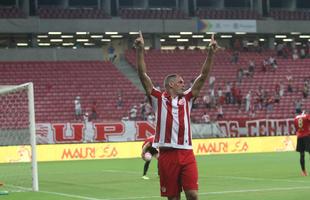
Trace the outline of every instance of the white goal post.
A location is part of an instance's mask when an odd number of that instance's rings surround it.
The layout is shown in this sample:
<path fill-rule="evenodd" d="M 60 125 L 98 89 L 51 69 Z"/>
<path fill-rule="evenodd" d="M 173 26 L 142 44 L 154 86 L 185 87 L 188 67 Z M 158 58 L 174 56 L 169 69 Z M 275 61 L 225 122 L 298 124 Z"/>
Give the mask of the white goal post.
<path fill-rule="evenodd" d="M 34 92 L 33 83 L 29 82 L 31 83 L 26 83 L 21 85 L 13 86 L 0 86 L 0 99 L 2 102 L 2 106 L 1 104 L 3 110 L 10 109 L 8 104 L 13 101 L 15 102 L 14 98 L 20 91 L 24 92 L 23 97 L 27 98 L 28 104 L 22 106 L 27 107 L 25 106 L 29 107 L 24 109 L 28 114 L 25 124 L 28 125 L 26 133 L 31 135 L 27 135 L 24 139 L 19 138 L 14 141 L 2 141 L 1 146 L 22 145 L 31 145 L 31 168 L 32 178 L 32 191 L 39 191 L 38 176 L 37 158 L 36 147 L 36 133 L 35 120 L 34 97 Z M 14 123 L 6 125 L 2 122 L 0 129 L 1 137 L 4 138 L 15 132 L 19 133 L 18 128 L 14 128 Z M 10 130 L 13 126 L 14 131 L 11 134 Z M 7 118 L 14 118 L 9 114 Z M 3 113 L 1 117 L 7 117 Z M 16 117 L 17 118 L 19 117 L 18 113 Z M 17 99 L 16 102 L 20 103 Z M 16 108 L 19 109 L 21 108 Z M 21 119 L 16 119 L 19 120 Z"/>

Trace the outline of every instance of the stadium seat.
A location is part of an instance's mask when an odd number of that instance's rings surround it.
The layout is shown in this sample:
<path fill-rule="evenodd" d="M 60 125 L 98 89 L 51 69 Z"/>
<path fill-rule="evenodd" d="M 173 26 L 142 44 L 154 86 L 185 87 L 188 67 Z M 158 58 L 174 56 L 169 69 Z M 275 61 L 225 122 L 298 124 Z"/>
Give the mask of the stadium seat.
<path fill-rule="evenodd" d="M 148 72 L 154 83 L 161 85 L 165 76 L 170 73 L 178 73 L 182 75 L 187 83 L 189 82 L 198 75 L 201 66 L 206 56 L 206 53 L 202 51 L 166 51 L 152 50 L 147 52 L 145 59 L 148 67 Z M 293 86 L 295 90 L 301 90 L 306 74 L 310 74 L 310 70 L 305 63 L 310 63 L 309 59 L 294 61 L 283 59 L 278 59 L 279 67 L 276 72 L 268 72 L 264 73 L 259 71 L 261 61 L 266 58 L 274 54 L 272 51 L 267 51 L 260 54 L 253 52 L 242 52 L 239 59 L 239 62 L 246 66 L 250 59 L 255 60 L 258 68 L 255 73 L 253 79 L 245 78 L 240 86 L 244 98 L 248 90 L 258 90 L 258 85 L 257 83 L 270 93 L 274 91 L 275 83 L 285 80 L 286 75 L 290 74 L 288 69 L 292 68 L 301 70 L 294 70 Z M 220 52 L 216 55 L 211 75 L 216 77 L 216 89 L 220 86 L 224 86 L 227 81 L 232 82 L 236 82 L 236 67 L 230 63 L 230 59 L 231 51 L 228 50 L 224 52 Z M 302 96 L 299 92 L 295 92 L 291 94 L 285 93 L 281 99 L 279 104 L 274 104 L 273 109 L 274 111 L 270 117 L 275 118 L 283 118 L 292 117 L 291 113 L 294 113 L 294 101 Z M 244 105 L 241 113 L 238 112 L 237 106 L 224 105 L 224 119 L 248 118 L 249 114 L 244 112 Z M 198 109 L 194 109 L 192 113 L 194 118 L 200 119 L 203 114 L 206 110 L 201 107 L 202 97 L 206 92 L 208 88 L 208 83 L 206 83 L 200 96 L 196 101 L 196 102 L 200 104 Z M 126 60 L 135 68 L 135 52 L 130 50 L 126 52 Z M 265 110 L 261 112 L 257 111 L 255 118 L 262 118 L 267 116 Z M 216 109 L 208 110 L 212 119 L 216 119 Z M 310 103 L 305 103 L 304 106 L 309 109 Z"/>
<path fill-rule="evenodd" d="M 112 63 L 108 62 L 91 61 L 89 62 L 11 62 L 8 64 L 4 62 L 0 62 L 0 85 L 14 85 L 32 81 L 35 88 L 35 98 L 36 118 L 37 122 L 62 122 L 75 120 L 74 111 L 74 106 L 73 101 L 76 96 L 81 96 L 82 102 L 82 109 L 89 112 L 92 101 L 97 101 L 97 111 L 101 120 L 120 120 L 129 110 L 132 105 L 138 105 L 144 97 L 143 92 L 139 91 L 124 75 L 120 73 Z M 122 89 L 124 93 L 124 105 L 123 109 L 116 109 L 117 93 L 117 89 Z M 118 87 L 114 87 L 115 83 L 115 78 L 117 78 Z M 15 78 L 21 76 L 24 78 Z M 112 111 L 114 113 L 111 118 Z M 13 72 L 15 75 L 11 75 Z"/>

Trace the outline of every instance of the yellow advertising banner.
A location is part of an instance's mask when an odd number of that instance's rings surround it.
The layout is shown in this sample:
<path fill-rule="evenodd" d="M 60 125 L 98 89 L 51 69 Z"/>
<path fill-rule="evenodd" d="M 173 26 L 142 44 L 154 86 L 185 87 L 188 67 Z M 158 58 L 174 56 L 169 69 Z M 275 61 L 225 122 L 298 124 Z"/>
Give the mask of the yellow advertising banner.
<path fill-rule="evenodd" d="M 77 160 L 102 159 L 127 158 L 131 158 L 140 157 L 141 152 L 142 142 L 126 142 L 116 143 L 113 142 L 109 143 L 99 143 L 77 144 L 64 144 L 42 145 L 37 145 L 37 161 L 54 161 Z M 197 155 L 243 153 L 268 152 L 287 151 L 291 151 L 295 150 L 296 142 L 296 136 L 278 136 L 276 137 L 258 137 L 232 138 L 210 139 L 199 139 L 193 140 L 194 153 Z M 29 146 L 7 146 L 3 147 L 0 147 L 0 163 L 19 162 L 27 162 L 31 160 L 31 151 Z"/>
<path fill-rule="evenodd" d="M 296 136 L 275 136 L 273 137 L 252 137 L 236 138 L 214 139 L 204 139 L 194 140 L 194 153 L 197 155 L 218 154 L 246 153 L 271 152 L 290 151 L 294 151 L 296 146 Z"/>

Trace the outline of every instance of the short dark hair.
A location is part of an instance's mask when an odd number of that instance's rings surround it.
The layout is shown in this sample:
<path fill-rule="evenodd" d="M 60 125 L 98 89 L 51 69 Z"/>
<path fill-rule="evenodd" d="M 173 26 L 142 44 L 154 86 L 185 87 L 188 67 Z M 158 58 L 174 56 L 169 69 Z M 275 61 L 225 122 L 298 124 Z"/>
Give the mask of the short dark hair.
<path fill-rule="evenodd" d="M 175 80 L 178 75 L 176 74 L 170 74 L 166 76 L 164 80 L 164 88 L 167 88 L 169 84 L 172 80 Z"/>

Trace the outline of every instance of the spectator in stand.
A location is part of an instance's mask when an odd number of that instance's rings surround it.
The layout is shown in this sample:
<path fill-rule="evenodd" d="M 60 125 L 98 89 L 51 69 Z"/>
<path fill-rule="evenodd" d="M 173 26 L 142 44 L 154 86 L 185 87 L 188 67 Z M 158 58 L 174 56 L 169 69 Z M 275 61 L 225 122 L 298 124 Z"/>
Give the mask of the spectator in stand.
<path fill-rule="evenodd" d="M 251 103 L 250 107 L 249 116 L 253 118 L 254 117 L 256 116 L 256 106 L 254 102 L 252 103 Z"/>
<path fill-rule="evenodd" d="M 289 47 L 285 44 L 284 43 L 283 54 L 283 58 L 287 59 L 289 57 L 290 51 Z"/>
<path fill-rule="evenodd" d="M 238 105 L 238 111 L 241 112 L 242 105 L 242 101 L 243 97 L 241 91 L 242 90 L 238 87 L 236 87 L 236 102 Z"/>
<path fill-rule="evenodd" d="M 274 102 L 276 103 L 280 103 L 280 97 L 281 99 L 280 93 L 278 93 L 276 92 L 274 96 Z"/>
<path fill-rule="evenodd" d="M 209 94 L 207 92 L 203 97 L 203 104 L 204 104 L 206 108 L 210 109 L 211 107 L 211 98 Z"/>
<path fill-rule="evenodd" d="M 137 119 L 137 114 L 138 110 L 136 105 L 132 106 L 132 107 L 129 112 L 129 120 L 131 120 L 136 121 Z"/>
<path fill-rule="evenodd" d="M 113 62 L 115 58 L 115 50 L 113 46 L 111 44 L 108 49 L 108 54 L 110 63 L 111 62 Z"/>
<path fill-rule="evenodd" d="M 237 87 L 235 82 L 234 81 L 231 89 L 231 103 L 234 104 L 236 103 L 236 99 L 237 93 L 236 94 L 237 90 L 236 91 Z"/>
<path fill-rule="evenodd" d="M 284 43 L 283 45 L 283 43 L 279 43 L 276 47 L 277 55 L 278 57 L 283 56 Z"/>
<path fill-rule="evenodd" d="M 274 99 L 272 95 L 271 95 L 267 98 L 266 107 L 266 111 L 268 112 L 272 112 L 273 111 L 273 107 Z"/>
<path fill-rule="evenodd" d="M 310 52 L 310 42 L 309 40 L 306 44 L 305 49 L 307 58 L 308 56 L 309 58 Z"/>
<path fill-rule="evenodd" d="M 214 76 L 210 76 L 209 81 L 209 87 L 213 89 L 214 87 L 215 82 L 216 78 Z"/>
<path fill-rule="evenodd" d="M 300 50 L 300 58 L 302 59 L 306 58 L 306 46 L 304 43 L 302 47 Z"/>
<path fill-rule="evenodd" d="M 253 43 L 253 47 L 255 52 L 261 53 L 262 51 L 262 47 L 260 45 L 258 40 L 254 40 Z"/>
<path fill-rule="evenodd" d="M 159 84 L 157 83 L 156 82 L 155 87 L 156 89 L 160 91 L 161 91 L 161 88 Z"/>
<path fill-rule="evenodd" d="M 76 120 L 80 119 L 82 114 L 82 111 L 81 100 L 80 96 L 76 96 L 75 101 L 74 99 L 75 111 L 75 116 Z"/>
<path fill-rule="evenodd" d="M 269 63 L 268 59 L 264 59 L 262 65 L 262 72 L 267 72 L 267 70 Z"/>
<path fill-rule="evenodd" d="M 117 96 L 119 97 L 120 95 L 122 97 L 123 96 L 123 92 L 120 88 L 117 92 Z"/>
<path fill-rule="evenodd" d="M 237 72 L 237 80 L 240 85 L 242 82 L 242 81 L 244 74 L 244 70 L 241 68 L 239 68 Z"/>
<path fill-rule="evenodd" d="M 247 51 L 246 52 L 249 50 L 248 47 L 248 41 L 249 40 L 245 39 L 242 41 L 242 45 L 243 51 Z"/>
<path fill-rule="evenodd" d="M 91 113 L 89 117 L 89 121 L 92 121 L 97 119 L 97 103 L 98 102 L 94 101 L 92 103 L 91 109 Z"/>
<path fill-rule="evenodd" d="M 291 71 L 292 70 L 287 70 L 288 74 L 286 77 L 287 83 L 288 83 L 287 88 L 287 92 L 292 93 L 293 91 L 292 83 L 293 77 L 291 74 L 292 74 Z"/>
<path fill-rule="evenodd" d="M 255 63 L 252 59 L 251 61 L 250 59 L 248 68 L 249 76 L 252 77 L 253 77 L 255 68 Z"/>
<path fill-rule="evenodd" d="M 202 122 L 204 123 L 208 123 L 206 124 L 210 123 L 210 116 L 206 113 L 208 112 L 204 112 L 203 116 L 202 117 Z"/>
<path fill-rule="evenodd" d="M 261 110 L 263 109 L 263 107 L 265 100 L 265 92 L 263 88 L 261 87 L 263 86 L 259 86 L 259 88 L 257 92 L 258 104 L 258 109 Z"/>
<path fill-rule="evenodd" d="M 90 121 L 89 118 L 89 113 L 87 112 L 85 112 L 83 116 L 83 120 L 85 124 L 86 123 Z"/>
<path fill-rule="evenodd" d="M 145 98 L 143 102 L 141 102 L 140 106 L 141 112 L 142 121 L 143 120 L 147 120 L 148 116 L 152 113 L 151 109 L 152 109 L 148 101 L 148 99 L 145 95 Z"/>
<path fill-rule="evenodd" d="M 223 108 L 221 104 L 218 104 L 217 107 L 217 120 L 223 119 L 224 115 L 223 110 Z"/>
<path fill-rule="evenodd" d="M 235 39 L 233 46 L 234 46 L 234 50 L 239 51 L 240 51 L 241 46 L 240 41 L 239 39 Z"/>
<path fill-rule="evenodd" d="M 226 86 L 225 91 L 225 100 L 226 104 L 228 104 L 232 103 L 232 99 L 231 101 L 232 97 L 232 91 L 231 87 L 232 87 L 230 82 L 227 82 L 225 88 Z"/>
<path fill-rule="evenodd" d="M 294 47 L 292 54 L 292 58 L 293 60 L 297 60 L 299 58 L 297 49 L 295 48 Z"/>
<path fill-rule="evenodd" d="M 217 93 L 218 94 L 217 97 L 217 104 L 223 105 L 225 101 L 225 96 L 224 98 L 223 92 L 221 87 L 219 87 Z"/>
<path fill-rule="evenodd" d="M 267 90 L 264 90 L 264 94 L 263 105 L 265 109 L 267 109 L 268 103 L 269 94 Z"/>
<path fill-rule="evenodd" d="M 308 58 L 309 58 L 310 52 L 310 42 L 308 41 L 305 48 L 306 56 Z"/>
<path fill-rule="evenodd" d="M 295 110 L 295 114 L 300 114 L 302 111 L 302 100 L 300 99 L 298 99 L 294 101 Z"/>
<path fill-rule="evenodd" d="M 147 117 L 147 121 L 152 124 L 156 123 L 155 122 L 155 117 L 154 113 L 149 113 Z"/>
<path fill-rule="evenodd" d="M 245 111 L 248 112 L 250 111 L 251 101 L 251 92 L 252 94 L 251 90 L 249 90 L 245 98 Z"/>
<path fill-rule="evenodd" d="M 123 107 L 123 102 L 124 104 L 123 99 L 123 91 L 119 89 L 117 92 L 117 100 L 116 105 L 117 109 L 122 109 Z"/>
<path fill-rule="evenodd" d="M 282 81 L 280 81 L 279 88 L 279 96 L 282 97 L 284 96 L 285 88 L 285 87 Z"/>
<path fill-rule="evenodd" d="M 122 109 L 123 105 L 123 100 L 122 96 L 118 96 L 117 102 L 116 105 L 117 109 Z"/>
<path fill-rule="evenodd" d="M 209 92 L 211 100 L 211 108 L 214 107 L 214 106 L 216 103 L 215 89 L 213 88 L 214 89 L 209 89 Z"/>
<path fill-rule="evenodd" d="M 303 93 L 302 91 L 303 97 L 304 98 L 306 99 L 308 97 L 309 93 L 310 85 L 308 81 L 307 80 L 304 82 Z"/>
<path fill-rule="evenodd" d="M 270 56 L 268 61 L 269 61 L 270 66 L 271 66 L 273 71 L 276 71 L 278 67 L 277 60 L 272 56 Z"/>
<path fill-rule="evenodd" d="M 280 84 L 278 83 L 276 84 L 275 85 L 275 94 L 279 94 L 280 92 Z M 274 83 L 275 83 L 275 82 L 274 81 Z"/>
<path fill-rule="evenodd" d="M 148 99 L 145 100 L 146 104 L 145 107 L 145 111 L 148 116 L 152 113 L 152 108 L 148 100 Z"/>
<path fill-rule="evenodd" d="M 234 51 L 231 57 L 231 63 L 236 64 L 238 63 L 239 59 L 239 52 L 238 51 Z"/>
<path fill-rule="evenodd" d="M 147 102 L 143 101 L 145 102 L 141 102 L 140 106 L 141 114 L 141 120 L 145 121 L 146 120 L 147 120 L 148 113 L 146 112 L 146 108 Z"/>

